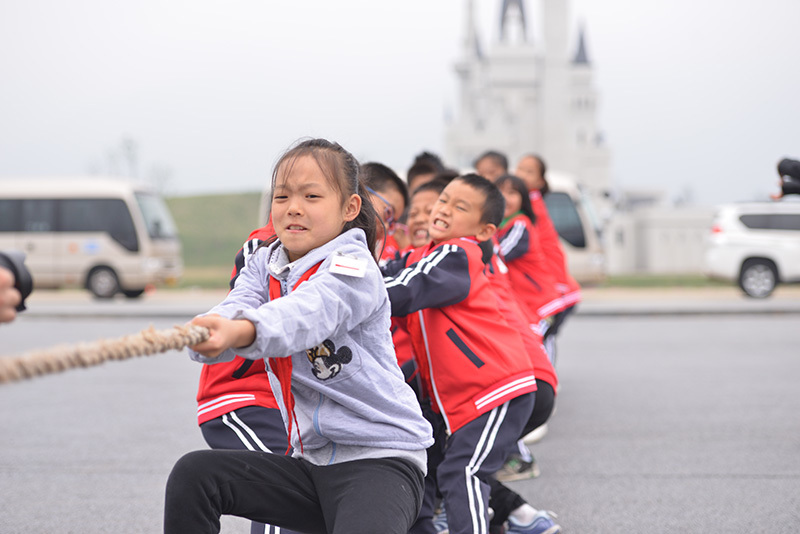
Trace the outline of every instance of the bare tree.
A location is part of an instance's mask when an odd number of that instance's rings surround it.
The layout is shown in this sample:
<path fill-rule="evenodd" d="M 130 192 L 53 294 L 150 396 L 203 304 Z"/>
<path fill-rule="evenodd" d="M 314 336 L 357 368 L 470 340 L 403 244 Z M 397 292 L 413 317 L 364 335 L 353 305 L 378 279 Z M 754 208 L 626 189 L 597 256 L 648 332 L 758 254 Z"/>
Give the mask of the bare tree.
<path fill-rule="evenodd" d="M 161 196 L 167 193 L 173 177 L 173 169 L 167 165 L 161 164 L 154 164 L 150 166 L 149 174 L 149 181 Z"/>

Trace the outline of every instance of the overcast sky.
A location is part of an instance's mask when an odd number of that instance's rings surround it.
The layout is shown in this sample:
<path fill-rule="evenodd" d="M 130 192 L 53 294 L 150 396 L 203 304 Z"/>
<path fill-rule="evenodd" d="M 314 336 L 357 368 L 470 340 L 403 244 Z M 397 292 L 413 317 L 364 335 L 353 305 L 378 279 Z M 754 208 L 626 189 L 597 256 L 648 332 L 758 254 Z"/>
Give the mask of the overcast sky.
<path fill-rule="evenodd" d="M 0 3 L 0 176 L 59 175 L 125 169 L 121 146 L 124 137 L 136 141 L 139 178 L 169 176 L 165 190 L 170 194 L 261 190 L 278 155 L 299 137 L 320 136 L 339 141 L 362 161 L 377 160 L 405 172 L 415 153 L 425 149 L 442 152 L 445 114 L 457 106 L 453 68 L 464 30 L 464 0 L 404 0 L 400 2 L 341 0 L 270 1 L 70 0 L 6 0 Z M 572 0 L 570 46 L 582 22 L 600 96 L 600 124 L 612 153 L 612 176 L 619 187 L 661 189 L 673 197 L 690 192 L 697 203 L 706 204 L 763 197 L 777 190 L 775 164 L 783 156 L 800 157 L 800 0 Z M 500 0 L 475 0 L 485 49 L 496 42 Z M 539 0 L 526 0 L 534 41 L 541 38 Z"/>

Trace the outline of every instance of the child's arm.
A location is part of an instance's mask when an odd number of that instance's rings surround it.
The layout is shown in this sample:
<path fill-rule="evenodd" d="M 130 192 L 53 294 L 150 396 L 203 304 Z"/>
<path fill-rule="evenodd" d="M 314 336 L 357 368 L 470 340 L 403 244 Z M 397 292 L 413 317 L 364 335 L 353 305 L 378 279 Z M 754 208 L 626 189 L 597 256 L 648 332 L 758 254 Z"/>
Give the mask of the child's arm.
<path fill-rule="evenodd" d="M 327 260 L 322 263 L 317 272 L 287 295 L 264 304 L 258 308 L 241 310 L 233 319 L 248 319 L 255 327 L 255 340 L 251 345 L 237 349 L 237 354 L 246 358 L 271 357 L 284 357 L 316 346 L 340 333 L 352 331 L 359 325 L 376 314 L 385 303 L 386 295 L 380 291 L 382 286 L 380 272 L 372 259 L 368 256 L 369 263 L 363 278 L 329 272 L 331 261 Z M 363 258 L 363 249 L 359 248 L 352 252 Z M 389 318 L 387 314 L 385 328 L 389 329 Z"/>
<path fill-rule="evenodd" d="M 247 320 L 230 320 L 215 314 L 195 317 L 190 323 L 208 328 L 211 336 L 205 341 L 189 348 L 207 358 L 215 358 L 228 349 L 234 349 L 251 345 L 255 339 L 256 332 L 254 324 Z"/>
<path fill-rule="evenodd" d="M 511 261 L 520 257 L 528 252 L 530 239 L 528 230 L 524 221 L 519 220 L 513 224 L 511 228 L 503 237 L 499 239 L 500 250 L 503 257 L 506 261 Z"/>
<path fill-rule="evenodd" d="M 439 308 L 455 304 L 465 299 L 469 293 L 471 285 L 467 252 L 459 246 L 448 244 L 439 248 L 424 258 L 399 272 L 394 276 L 388 276 L 384 279 L 391 303 L 393 316 L 404 316 L 424 308 Z"/>
<path fill-rule="evenodd" d="M 406 259 L 410 252 L 406 252 L 405 254 L 399 255 L 399 253 L 397 258 L 385 261 L 380 264 L 380 268 L 383 276 L 385 277 L 394 276 L 405 268 Z"/>
<path fill-rule="evenodd" d="M 266 292 L 260 280 L 266 280 L 268 275 L 265 265 L 265 250 L 261 249 L 249 257 L 245 262 L 242 254 L 242 264 L 232 282 L 233 287 L 224 300 L 206 313 L 193 319 L 192 323 L 208 327 L 211 331 L 211 338 L 205 342 L 189 348 L 190 359 L 204 363 L 219 363 L 233 360 L 237 353 L 231 349 L 252 344 L 253 340 L 234 335 L 230 328 L 243 329 L 248 325 L 239 324 L 247 321 L 232 320 L 242 309 L 258 308 L 266 302 Z M 230 326 L 226 323 L 237 323 Z M 207 317 L 211 323 L 206 322 Z"/>

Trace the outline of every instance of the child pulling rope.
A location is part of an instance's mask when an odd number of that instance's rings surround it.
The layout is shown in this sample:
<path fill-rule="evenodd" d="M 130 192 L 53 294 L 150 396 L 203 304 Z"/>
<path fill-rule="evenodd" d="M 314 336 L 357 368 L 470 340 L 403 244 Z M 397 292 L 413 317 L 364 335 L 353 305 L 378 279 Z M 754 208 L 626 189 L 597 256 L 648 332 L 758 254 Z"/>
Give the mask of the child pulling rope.
<path fill-rule="evenodd" d="M 158 331 L 151 327 L 136 334 L 121 337 L 121 338 L 69 345 L 57 346 L 47 350 L 32 352 L 19 357 L 5 358 L 0 357 L 0 383 L 4 383 L 62 371 L 73 368 L 95 366 L 110 360 L 121 360 L 143 355 L 147 355 L 180 349 L 205 341 L 209 335 L 208 329 L 194 325 L 189 324 Z"/>

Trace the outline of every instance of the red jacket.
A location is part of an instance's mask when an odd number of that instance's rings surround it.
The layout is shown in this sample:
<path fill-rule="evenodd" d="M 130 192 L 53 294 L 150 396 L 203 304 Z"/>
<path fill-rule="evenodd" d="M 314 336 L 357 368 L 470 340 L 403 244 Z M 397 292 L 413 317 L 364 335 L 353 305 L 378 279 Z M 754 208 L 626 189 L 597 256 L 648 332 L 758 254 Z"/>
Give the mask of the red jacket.
<path fill-rule="evenodd" d="M 538 324 L 538 319 L 548 317 L 563 311 L 566 307 L 562 299 L 562 294 L 557 287 L 556 273 L 548 267 L 549 263 L 541 246 L 538 230 L 527 216 L 521 213 L 504 222 L 497 235 L 500 251 L 507 265 L 511 284 L 515 287 L 517 296 L 524 311 L 529 310 L 528 317 L 531 324 Z"/>
<path fill-rule="evenodd" d="M 528 324 L 526 320 L 525 314 L 516 297 L 520 293 L 514 291 L 507 265 L 498 254 L 494 254 L 485 270 L 499 301 L 501 311 L 511 327 L 518 330 L 527 350 L 527 354 L 533 366 L 537 381 L 542 380 L 551 385 L 555 390 L 558 384 L 557 374 L 544 348 L 538 325 Z"/>
<path fill-rule="evenodd" d="M 389 235 L 384 238 L 380 251 L 381 255 L 379 259 L 380 263 L 384 263 L 388 261 L 394 260 L 400 257 L 400 252 L 399 247 L 396 241 L 392 235 Z"/>
<path fill-rule="evenodd" d="M 269 408 L 278 408 L 270 386 L 263 359 L 251 360 L 237 356 L 233 361 L 202 366 L 197 395 L 198 408 L 197 413 L 198 425 L 232 411 L 247 406 L 261 406 Z M 232 288 L 239 272 L 244 266 L 249 256 L 261 242 L 273 236 L 275 232 L 270 219 L 266 226 L 253 231 L 244 245 L 237 254 L 230 284 Z"/>
<path fill-rule="evenodd" d="M 519 333 L 506 322 L 488 278 L 483 271 L 482 253 L 475 240 L 466 237 L 415 249 L 403 258 L 385 266 L 386 285 L 391 301 L 393 315 L 406 317 L 423 387 L 423 392 L 431 401 L 432 407 L 442 414 L 449 434 L 488 411 L 514 398 L 536 390 L 535 377 L 530 359 L 519 356 L 527 353 Z"/>
<path fill-rule="evenodd" d="M 573 306 L 581 300 L 580 284 L 569 274 L 565 256 L 556 230 L 549 215 L 545 202 L 540 192 L 536 190 L 531 190 L 529 195 L 534 213 L 536 217 L 536 226 L 539 232 L 541 246 L 555 274 L 559 289 L 562 294 L 562 299 L 566 307 Z"/>

